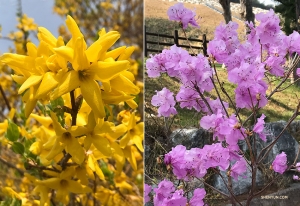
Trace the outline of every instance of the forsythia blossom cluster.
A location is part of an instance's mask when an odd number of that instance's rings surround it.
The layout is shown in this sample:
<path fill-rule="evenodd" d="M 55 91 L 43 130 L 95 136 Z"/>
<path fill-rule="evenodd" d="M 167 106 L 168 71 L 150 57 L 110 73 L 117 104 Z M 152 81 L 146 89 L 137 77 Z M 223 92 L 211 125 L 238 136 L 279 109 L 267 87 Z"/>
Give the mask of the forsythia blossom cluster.
<path fill-rule="evenodd" d="M 129 183 L 127 175 L 122 171 L 127 159 L 135 172 L 139 167 L 136 159 L 142 159 L 140 152 L 143 152 L 143 123 L 135 110 L 139 104 L 134 100 L 141 90 L 134 84 L 135 76 L 130 70 L 130 56 L 135 48 L 123 46 L 112 49 L 111 48 L 121 36 L 117 31 L 106 32 L 104 28 L 98 32 L 99 38 L 89 46 L 72 16 L 67 16 L 66 24 L 72 36 L 68 42 L 61 37 L 56 38 L 45 27 L 38 27 L 38 33 L 39 45 L 37 46 L 30 42 L 26 45 L 27 55 L 8 53 L 3 54 L 0 58 L 0 62 L 9 66 L 14 72 L 12 79 L 20 85 L 18 93 L 22 95 L 22 100 L 25 104 L 24 121 L 29 131 L 19 127 L 11 121 L 0 123 L 0 136 L 6 131 L 6 136 L 12 145 L 20 146 L 18 152 L 25 157 L 30 155 L 30 164 L 26 162 L 30 167 L 40 169 L 38 177 L 26 174 L 28 179 L 35 185 L 33 193 L 40 196 L 40 205 L 50 205 L 50 199 L 55 193 L 55 199 L 66 206 L 69 202 L 70 193 L 84 194 L 88 204 L 89 196 L 92 196 L 104 205 L 112 204 L 124 206 L 123 197 L 133 192 L 133 186 Z M 118 107 L 118 117 L 114 118 L 113 104 Z M 114 185 L 123 196 L 117 194 L 110 184 Z M 130 110 L 121 110 L 125 102 Z M 19 141 L 25 141 L 28 148 L 24 148 Z M 90 189 L 90 181 L 94 181 L 94 189 Z M 38 115 L 33 113 L 38 108 L 42 108 Z M 135 199 L 142 203 L 142 197 Z M 32 121 L 40 126 L 32 126 Z M 99 180 L 103 185 L 107 184 L 106 188 L 100 185 Z M 91 192 L 93 195 L 86 195 Z M 143 173 L 142 169 L 138 172 Z"/>

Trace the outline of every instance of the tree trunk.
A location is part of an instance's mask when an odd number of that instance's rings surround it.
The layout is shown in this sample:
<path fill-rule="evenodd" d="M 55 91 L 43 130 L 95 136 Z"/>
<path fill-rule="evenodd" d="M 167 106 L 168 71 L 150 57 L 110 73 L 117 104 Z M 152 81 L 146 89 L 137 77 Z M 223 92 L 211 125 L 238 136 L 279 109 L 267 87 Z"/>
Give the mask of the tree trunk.
<path fill-rule="evenodd" d="M 299 23 L 300 19 L 300 0 L 295 0 L 296 14 L 296 23 L 298 32 L 300 32 L 300 21 Z M 300 87 L 300 81 L 298 80 L 299 78 L 297 74 L 296 73 L 296 68 L 293 72 L 293 80 L 296 81 L 298 81 L 294 84 L 298 87 Z M 300 68 L 300 62 L 297 67 L 298 68 Z"/>
<path fill-rule="evenodd" d="M 242 19 L 245 21 L 249 21 L 250 22 L 252 21 L 254 25 L 254 18 L 255 16 L 253 12 L 252 1 L 253 0 L 240 0 L 241 10 L 240 14 Z"/>
<path fill-rule="evenodd" d="M 241 9 L 240 13 L 242 20 L 250 22 L 253 22 L 254 27 L 255 25 L 254 16 L 255 18 L 255 16 L 253 12 L 252 1 L 253 0 L 240 0 L 240 3 Z M 250 29 L 247 25 L 246 28 L 246 34 L 250 33 Z"/>
<path fill-rule="evenodd" d="M 295 0 L 296 14 L 296 19 L 297 29 L 299 33 L 300 31 L 300 21 L 299 23 L 300 19 L 299 16 L 300 18 L 300 0 Z"/>
<path fill-rule="evenodd" d="M 230 21 L 232 21 L 230 6 L 230 0 L 219 0 L 219 2 L 221 5 L 223 9 L 223 14 L 226 24 Z"/>

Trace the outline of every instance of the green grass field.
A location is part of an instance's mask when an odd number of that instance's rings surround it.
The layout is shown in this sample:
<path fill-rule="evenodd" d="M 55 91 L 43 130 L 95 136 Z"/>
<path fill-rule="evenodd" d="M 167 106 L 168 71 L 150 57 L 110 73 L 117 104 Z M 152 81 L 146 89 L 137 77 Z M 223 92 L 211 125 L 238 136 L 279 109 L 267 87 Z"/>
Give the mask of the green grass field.
<path fill-rule="evenodd" d="M 298 97 L 300 97 L 300 88 L 293 85 L 283 91 L 275 93 L 271 98 L 268 103 L 263 109 L 259 110 L 259 115 L 263 113 L 268 117 L 264 120 L 267 122 L 272 122 L 282 120 L 286 121 L 290 118 L 294 111 L 299 101 Z M 145 75 L 145 100 L 147 108 L 146 113 L 151 113 L 157 115 L 156 108 L 151 105 L 151 97 L 155 94 L 155 90 L 160 91 L 164 86 L 176 94 L 179 90 L 180 85 L 179 82 L 169 77 L 165 73 L 161 77 L 157 78 L 150 78 Z M 176 128 L 199 127 L 199 122 L 201 115 L 197 111 L 193 110 L 182 109 L 176 104 L 176 108 L 178 112 L 173 122 L 173 127 Z M 224 87 L 233 101 L 235 96 L 234 91 L 237 86 L 227 81 L 227 73 L 226 69 L 222 68 L 221 65 L 217 65 L 217 71 L 220 81 L 220 82 L 224 82 Z M 272 79 L 272 82 L 268 83 L 269 87 L 267 95 L 281 82 L 276 79 Z M 251 114 L 251 111 L 246 109 L 240 109 L 240 115 L 243 121 Z M 225 94 L 224 95 L 220 89 L 219 92 L 223 101 L 229 102 L 229 101 Z M 210 94 L 211 97 L 215 99 L 218 95 L 214 89 Z M 287 82 L 282 85 L 281 88 L 285 88 L 290 84 L 290 80 L 288 78 Z M 231 105 L 228 111 L 230 114 L 235 113 Z M 218 89 L 219 89 L 218 83 L 217 85 Z M 297 119 L 300 120 L 299 116 Z"/>

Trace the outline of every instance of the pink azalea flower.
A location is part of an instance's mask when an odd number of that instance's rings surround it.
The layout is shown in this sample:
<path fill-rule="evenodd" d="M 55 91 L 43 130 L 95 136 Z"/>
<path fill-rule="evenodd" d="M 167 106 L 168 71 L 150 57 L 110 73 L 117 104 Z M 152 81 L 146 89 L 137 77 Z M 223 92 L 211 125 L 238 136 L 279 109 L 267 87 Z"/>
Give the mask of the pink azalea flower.
<path fill-rule="evenodd" d="M 179 206 L 186 206 L 187 200 L 187 198 L 183 196 L 184 194 L 184 192 L 181 188 L 180 190 L 176 190 L 173 194 L 171 198 L 165 200 L 163 205 L 168 206 L 176 205 Z"/>
<path fill-rule="evenodd" d="M 296 168 L 299 172 L 300 170 L 300 163 L 299 161 L 296 165 Z"/>
<path fill-rule="evenodd" d="M 165 88 L 161 89 L 163 90 L 157 92 L 157 94 L 152 97 L 151 104 L 154 106 L 159 106 L 158 111 L 158 116 L 162 116 L 167 117 L 171 115 L 172 114 L 177 114 L 177 112 L 175 108 L 174 107 L 176 103 L 175 102 L 173 95 L 173 93 L 169 90 Z"/>
<path fill-rule="evenodd" d="M 278 154 L 275 158 L 275 159 L 272 164 L 272 167 L 274 171 L 279 173 L 282 174 L 284 173 L 287 168 L 287 157 L 285 153 L 285 152 L 280 153 L 282 154 Z"/>
<path fill-rule="evenodd" d="M 147 184 L 144 184 L 144 199 L 145 203 L 149 202 L 150 200 L 149 193 L 151 192 L 152 188 L 152 187 Z"/>
<path fill-rule="evenodd" d="M 155 188 L 154 191 L 155 195 L 154 196 L 154 205 L 162 205 L 161 203 L 166 199 L 170 198 L 172 195 L 171 193 L 175 191 L 175 188 L 172 182 L 167 180 L 164 180 L 159 183 L 158 188 Z"/>
<path fill-rule="evenodd" d="M 194 190 L 194 194 L 189 203 L 190 206 L 203 206 L 204 204 L 203 200 L 206 194 L 206 191 L 202 188 L 198 188 Z"/>
<path fill-rule="evenodd" d="M 184 155 L 185 157 L 186 148 L 182 145 L 178 145 L 174 148 L 172 148 L 172 150 L 168 153 L 165 155 L 164 160 L 165 164 L 168 165 L 172 165 L 173 171 L 173 172 L 177 177 L 178 179 L 182 179 L 186 177 L 187 172 L 184 166 L 185 164 Z"/>
<path fill-rule="evenodd" d="M 296 71 L 297 76 L 299 76 L 300 78 L 300 68 L 297 68 Z"/>
<path fill-rule="evenodd" d="M 242 158 L 234 164 L 231 168 L 231 173 L 230 173 L 233 178 L 237 180 L 239 175 L 240 175 L 246 172 L 247 170 L 246 162 L 244 158 Z"/>
<path fill-rule="evenodd" d="M 173 6 L 170 7 L 167 12 L 168 15 L 170 20 L 173 20 L 178 21 L 182 23 L 184 29 L 186 29 L 187 28 L 189 23 L 193 26 L 199 28 L 199 26 L 196 21 L 195 18 L 196 15 L 195 12 L 188 9 L 184 7 L 183 3 L 178 3 Z"/>
<path fill-rule="evenodd" d="M 295 175 L 293 175 L 293 180 L 299 180 L 299 176 Z"/>
<path fill-rule="evenodd" d="M 265 122 L 264 123 L 264 118 L 266 117 L 263 113 L 261 117 L 257 119 L 257 122 L 253 129 L 253 131 L 257 133 L 264 142 L 266 142 L 266 135 L 263 131 Z"/>

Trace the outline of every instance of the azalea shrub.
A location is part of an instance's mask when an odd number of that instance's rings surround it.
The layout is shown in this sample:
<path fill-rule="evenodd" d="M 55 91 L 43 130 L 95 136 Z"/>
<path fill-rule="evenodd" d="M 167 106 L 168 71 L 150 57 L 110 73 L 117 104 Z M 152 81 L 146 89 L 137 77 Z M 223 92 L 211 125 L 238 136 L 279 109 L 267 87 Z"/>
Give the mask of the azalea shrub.
<path fill-rule="evenodd" d="M 29 41 L 21 42 L 15 53 L 5 53 L 0 56 L 0 61 L 2 68 L 0 76 L 6 76 L 10 73 L 20 101 L 16 104 L 11 105 L 10 90 L 9 86 L 13 84 L 1 85 L 2 94 L 7 106 L 3 114 L 7 117 L 0 125 L 0 136 L 1 148 L 11 149 L 16 155 L 9 158 L 1 155 L 1 162 L 15 172 L 22 182 L 22 186 L 7 182 L 1 183 L 1 196 L 4 195 L 3 204 L 28 205 L 142 205 L 143 179 L 143 122 L 137 109 L 140 103 L 137 97 L 142 89 L 142 84 L 135 81 L 136 62 L 130 58 L 135 48 L 134 46 L 113 46 L 122 35 L 117 31 L 108 31 L 101 29 L 96 40 L 92 44 L 88 45 L 83 34 L 72 17 L 67 15 L 66 24 L 71 36 L 70 40 L 54 36 L 45 27 L 36 27 L 31 18 L 30 25 L 35 27 L 22 27 L 21 31 L 26 32 L 31 29 L 35 30 L 40 44 L 36 45 Z M 24 21 L 29 19 L 24 17 Z"/>
<path fill-rule="evenodd" d="M 208 57 L 201 54 L 190 55 L 187 51 L 175 45 L 163 50 L 160 54 L 152 55 L 146 60 L 147 76 L 153 79 L 165 74 L 181 83 L 180 90 L 176 95 L 168 89 L 164 88 L 152 97 L 151 104 L 158 107 L 158 115 L 167 118 L 177 114 L 175 106 L 176 104 L 183 108 L 201 113 L 200 127 L 211 132 L 212 136 L 210 143 L 202 148 L 195 148 L 187 149 L 182 145 L 178 145 L 163 156 L 164 163 L 176 179 L 184 185 L 192 180 L 197 179 L 203 182 L 205 188 L 194 189 L 192 197 L 187 197 L 190 192 L 184 188 L 175 186 L 173 182 L 166 178 L 154 188 L 145 183 L 144 197 L 146 202 L 150 201 L 157 205 L 184 205 L 197 206 L 204 205 L 207 189 L 217 192 L 235 204 L 239 203 L 232 189 L 232 181 L 245 176 L 247 170 L 251 173 L 252 185 L 245 205 L 249 205 L 252 199 L 259 195 L 281 175 L 290 170 L 298 170 L 299 164 L 295 161 L 288 164 L 286 154 L 282 152 L 276 156 L 268 169 L 268 173 L 276 173 L 275 177 L 261 189 L 257 189 L 255 181 L 259 166 L 284 132 L 273 138 L 270 144 L 258 153 L 255 146 L 258 138 L 266 143 L 266 135 L 264 131 L 265 114 L 259 114 L 260 110 L 267 105 L 270 98 L 281 89 L 283 84 L 294 70 L 298 73 L 297 65 L 300 60 L 300 35 L 295 30 L 291 35 L 287 36 L 282 32 L 279 25 L 280 19 L 271 8 L 267 13 L 256 14 L 256 20 L 260 23 L 255 27 L 253 22 L 245 22 L 250 31 L 246 36 L 246 40 L 242 42 L 238 39 L 237 32 L 238 25 L 234 22 L 220 24 L 215 31 L 214 39 L 209 41 L 207 51 Z M 195 18 L 197 13 L 185 8 L 183 3 L 178 3 L 168 9 L 169 19 L 179 22 L 184 32 L 188 24 L 199 28 Z M 225 65 L 228 75 L 228 81 L 235 85 L 234 97 L 230 96 L 220 81 L 216 67 L 216 63 Z M 221 176 L 230 194 L 224 193 L 210 185 L 206 178 L 213 173 Z M 279 84 L 267 94 L 268 86 L 268 79 L 273 77 L 279 79 Z M 299 113 L 300 101 L 284 129 L 296 118 Z M 240 116 L 241 109 L 247 109 L 251 111 L 251 115 L 245 119 Z M 238 145 L 238 141 L 244 141 L 248 151 L 242 151 Z M 214 89 L 218 97 L 213 99 L 210 94 Z M 287 64 L 287 57 L 293 58 L 293 63 Z M 228 108 L 232 108 L 234 112 L 230 113 Z M 225 98 L 221 98 L 221 93 L 225 94 Z M 295 174 L 294 179 L 300 179 Z"/>

